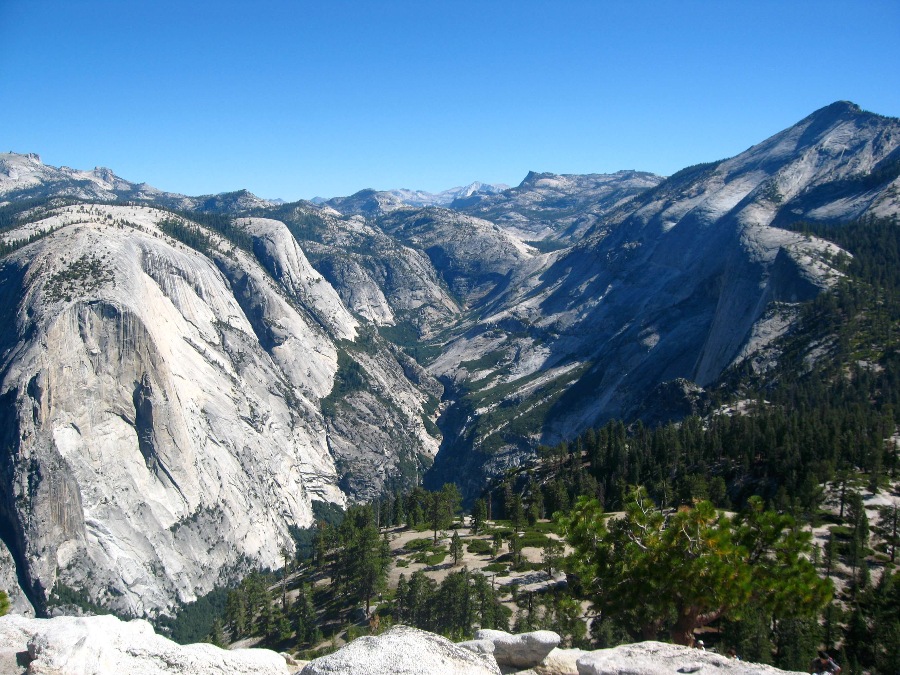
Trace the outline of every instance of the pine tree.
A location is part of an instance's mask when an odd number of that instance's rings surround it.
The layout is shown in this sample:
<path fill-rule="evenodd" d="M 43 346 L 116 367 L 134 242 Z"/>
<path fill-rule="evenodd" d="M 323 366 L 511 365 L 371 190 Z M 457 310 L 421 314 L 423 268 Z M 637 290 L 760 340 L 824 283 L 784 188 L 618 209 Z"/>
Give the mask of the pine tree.
<path fill-rule="evenodd" d="M 216 618 L 213 623 L 213 626 L 208 639 L 209 642 L 214 645 L 221 648 L 225 648 L 227 644 L 221 619 Z"/>
<path fill-rule="evenodd" d="M 463 555 L 463 544 L 457 531 L 454 531 L 451 539 L 450 548 L 450 552 L 454 566 L 458 565 Z"/>
<path fill-rule="evenodd" d="M 436 544 L 439 530 L 448 528 L 452 525 L 454 518 L 460 507 L 461 501 L 461 494 L 454 483 L 446 483 L 439 492 L 431 493 L 429 505 L 429 520 L 434 533 L 434 542 Z"/>
<path fill-rule="evenodd" d="M 522 541 L 518 533 L 513 531 L 508 540 L 509 544 L 509 550 L 512 555 L 512 562 L 514 569 L 518 569 L 522 564 L 523 559 L 522 554 Z"/>
<path fill-rule="evenodd" d="M 813 614 L 831 598 L 831 582 L 820 579 L 807 556 L 811 549 L 809 534 L 799 529 L 790 517 L 764 510 L 761 498 L 751 498 L 747 508 L 731 519 L 717 512 L 709 501 L 667 516 L 658 510 L 643 488 L 633 490 L 622 518 L 607 522 L 598 501 L 582 498 L 571 516 L 562 519 L 569 543 L 575 550 L 571 567 L 593 594 L 594 605 L 599 611 L 621 617 L 635 635 L 650 640 L 664 627 L 668 627 L 676 644 L 689 644 L 694 630 L 720 618 L 735 615 L 753 601 L 776 618 L 797 618 Z"/>
<path fill-rule="evenodd" d="M 298 590 L 298 595 L 293 604 L 291 611 L 291 618 L 297 644 L 311 647 L 321 640 L 321 633 L 319 629 L 316 611 L 313 603 L 312 588 L 307 584 L 302 584 Z"/>
<path fill-rule="evenodd" d="M 477 535 L 487 520 L 487 506 L 486 501 L 482 498 L 480 498 L 474 502 L 472 517 L 472 534 Z"/>
<path fill-rule="evenodd" d="M 542 561 L 545 566 L 549 576 L 553 576 L 553 570 L 558 569 L 563 558 L 564 548 L 563 542 L 550 538 L 544 546 L 542 553 Z"/>
<path fill-rule="evenodd" d="M 233 642 L 241 638 L 246 634 L 247 628 L 247 611 L 245 593 L 241 588 L 229 591 L 226 602 L 226 611 L 225 615 L 227 623 L 231 626 L 231 638 Z"/>
<path fill-rule="evenodd" d="M 408 614 L 409 609 L 408 600 L 409 585 L 407 581 L 405 575 L 401 573 L 398 580 L 398 584 L 395 593 L 394 615 L 399 622 L 409 623 Z"/>

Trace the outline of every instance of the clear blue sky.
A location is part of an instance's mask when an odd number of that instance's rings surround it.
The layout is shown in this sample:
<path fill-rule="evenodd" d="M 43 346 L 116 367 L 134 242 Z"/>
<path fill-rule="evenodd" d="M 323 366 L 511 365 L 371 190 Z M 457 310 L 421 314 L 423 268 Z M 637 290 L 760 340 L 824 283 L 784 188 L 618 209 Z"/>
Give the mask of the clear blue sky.
<path fill-rule="evenodd" d="M 383 1 L 253 2 L 170 0 L 0 0 L 0 149 L 39 153 L 46 163 L 85 169 L 106 165 L 124 178 L 191 195 L 246 188 L 261 196 L 290 199 L 349 194 L 366 187 L 438 190 L 476 180 L 517 184 L 529 170 L 569 173 L 607 172 L 631 168 L 669 174 L 685 166 L 733 155 L 835 100 L 847 99 L 877 113 L 900 117 L 900 4 L 897 0 L 844 2 L 791 0 L 629 1 Z"/>

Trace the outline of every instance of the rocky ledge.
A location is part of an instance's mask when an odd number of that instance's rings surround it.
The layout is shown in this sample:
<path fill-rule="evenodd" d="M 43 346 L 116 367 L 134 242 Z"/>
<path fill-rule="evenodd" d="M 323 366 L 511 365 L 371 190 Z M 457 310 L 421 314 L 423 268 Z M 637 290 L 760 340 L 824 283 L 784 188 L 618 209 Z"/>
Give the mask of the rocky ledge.
<path fill-rule="evenodd" d="M 0 617 L 0 673 L 23 675 L 166 675 L 204 673 L 219 675 L 358 675 L 497 675 L 515 673 L 522 675 L 677 675 L 685 673 L 704 675 L 775 675 L 786 672 L 762 665 L 728 659 L 720 655 L 664 643 L 648 642 L 589 652 L 576 649 L 559 649 L 559 636 L 549 630 L 514 635 L 500 631 L 478 631 L 476 639 L 456 644 L 438 635 L 399 624 L 379 636 L 359 638 L 334 653 L 303 664 L 266 649 L 225 650 L 208 644 L 180 645 L 157 634 L 144 619 L 125 622 L 110 616 L 33 619 L 18 615 Z"/>
<path fill-rule="evenodd" d="M 57 617 L 50 619 L 31 619 L 18 615 L 0 617 L 0 673 L 36 675 L 159 675 L 191 674 L 238 675 L 287 675 L 297 669 L 289 667 L 285 658 L 274 651 L 259 649 L 224 650 L 209 644 L 180 645 L 155 633 L 151 625 L 145 620 L 122 621 L 112 616 L 70 617 Z"/>

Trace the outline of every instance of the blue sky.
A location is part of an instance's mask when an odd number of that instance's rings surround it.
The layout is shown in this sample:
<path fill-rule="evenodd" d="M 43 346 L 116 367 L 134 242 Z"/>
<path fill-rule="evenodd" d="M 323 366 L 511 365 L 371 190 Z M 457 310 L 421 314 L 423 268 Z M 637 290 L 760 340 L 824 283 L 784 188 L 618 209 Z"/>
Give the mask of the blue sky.
<path fill-rule="evenodd" d="M 0 149 L 39 153 L 46 163 L 85 169 L 106 165 L 124 178 L 191 195 L 247 188 L 261 196 L 291 199 L 350 194 L 365 187 L 438 190 L 476 180 L 517 184 L 529 170 L 580 173 L 638 169 L 668 174 L 690 164 L 731 156 L 835 100 L 846 99 L 883 115 L 900 116 L 900 2 L 768 1 L 491 1 L 248 2 L 171 0 L 0 0 Z"/>

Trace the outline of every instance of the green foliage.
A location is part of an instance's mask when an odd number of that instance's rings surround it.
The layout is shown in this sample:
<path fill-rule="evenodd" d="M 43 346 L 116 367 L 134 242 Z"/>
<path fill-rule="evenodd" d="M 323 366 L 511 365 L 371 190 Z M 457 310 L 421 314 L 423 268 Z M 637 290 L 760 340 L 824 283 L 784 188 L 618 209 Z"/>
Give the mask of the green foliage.
<path fill-rule="evenodd" d="M 771 664 L 775 647 L 773 641 L 771 616 L 765 609 L 754 604 L 750 604 L 741 611 L 741 620 L 731 620 L 727 619 L 722 622 L 722 642 L 730 647 L 734 648 L 741 659 L 757 663 Z"/>
<path fill-rule="evenodd" d="M 449 528 L 460 508 L 462 499 L 459 491 L 454 483 L 445 483 L 440 491 L 431 493 L 428 509 L 428 514 L 431 528 L 434 532 L 433 539 L 436 544 L 439 530 Z"/>
<path fill-rule="evenodd" d="M 557 540 L 548 538 L 543 547 L 542 554 L 542 562 L 546 569 L 548 575 L 552 576 L 554 571 L 559 569 L 564 557 L 564 546 L 562 542 Z"/>
<path fill-rule="evenodd" d="M 467 550 L 471 553 L 479 555 L 490 555 L 492 552 L 491 544 L 487 541 L 482 539 L 472 539 L 467 546 Z"/>
<path fill-rule="evenodd" d="M 408 581 L 401 575 L 396 594 L 394 614 L 398 621 L 456 639 L 470 638 L 473 625 L 477 624 L 484 628 L 507 629 L 510 611 L 501 604 L 488 579 L 480 573 L 471 573 L 465 566 L 462 570 L 448 574 L 440 585 L 420 572 L 415 572 Z"/>
<path fill-rule="evenodd" d="M 0 616 L 4 616 L 9 612 L 10 608 L 10 602 L 9 597 L 6 591 L 0 589 Z"/>
<path fill-rule="evenodd" d="M 209 642 L 217 647 L 224 648 L 227 646 L 227 642 L 221 620 L 222 619 L 216 618 L 213 623 L 211 630 L 207 637 Z"/>
<path fill-rule="evenodd" d="M 235 640 L 252 635 L 265 635 L 271 628 L 272 621 L 271 600 L 268 588 L 275 580 L 274 575 L 253 571 L 244 578 L 238 587 L 228 592 L 226 597 L 225 620 L 231 627 L 231 639 Z"/>
<path fill-rule="evenodd" d="M 51 234 L 55 231 L 52 227 L 46 230 L 41 230 L 30 235 L 19 239 L 15 239 L 8 241 L 0 241 L 0 258 L 29 244 L 39 240 Z"/>
<path fill-rule="evenodd" d="M 448 552 L 447 550 L 439 547 L 438 549 L 430 552 L 421 552 L 413 556 L 413 562 L 422 564 L 431 567 L 441 564 L 446 559 Z"/>
<path fill-rule="evenodd" d="M 822 485 L 843 470 L 865 471 L 870 490 L 899 469 L 896 447 L 885 443 L 900 420 L 900 353 L 896 337 L 900 334 L 900 227 L 891 220 L 870 220 L 836 225 L 800 225 L 795 228 L 829 238 L 854 254 L 842 263 L 849 277 L 802 307 L 800 327 L 786 338 L 778 367 L 759 376 L 744 365 L 726 374 L 718 391 L 712 390 L 712 405 L 727 404 L 734 391 L 747 402 L 744 414 L 713 415 L 703 420 L 696 416 L 648 430 L 637 422 L 627 429 L 621 420 L 587 432 L 573 441 L 540 449 L 551 477 L 541 483 L 546 512 L 566 511 L 580 494 L 596 497 L 607 510 L 621 509 L 629 485 L 644 484 L 654 499 L 666 507 L 707 499 L 724 508 L 742 508 L 753 493 L 804 521 L 813 522 L 821 517 Z M 815 362 L 809 359 L 811 343 L 818 345 L 819 355 Z"/>
<path fill-rule="evenodd" d="M 238 247 L 254 256 L 253 236 L 238 225 L 233 217 L 222 213 L 192 211 L 190 212 L 180 212 L 181 215 L 202 226 L 217 233 Z"/>
<path fill-rule="evenodd" d="M 205 255 L 209 255 L 216 247 L 213 238 L 209 236 L 208 230 L 216 233 L 239 248 L 244 250 L 253 256 L 255 255 L 252 235 L 238 225 L 234 219 L 226 214 L 196 211 L 174 211 L 173 215 L 158 222 L 158 226 L 166 234 Z"/>
<path fill-rule="evenodd" d="M 296 560 L 304 561 L 311 558 L 315 555 L 316 527 L 301 528 L 291 524 L 289 527 L 289 531 L 294 542 L 296 554 L 295 556 Z"/>
<path fill-rule="evenodd" d="M 538 532 L 527 530 L 519 537 L 519 539 L 523 548 L 544 548 L 550 539 L 545 535 Z"/>
<path fill-rule="evenodd" d="M 62 206 L 74 202 L 74 200 L 51 198 L 37 198 L 28 200 L 10 202 L 0 206 L 0 232 L 4 232 L 25 224 L 46 218 L 49 214 L 53 207 Z"/>
<path fill-rule="evenodd" d="M 207 255 L 213 250 L 214 246 L 213 241 L 203 229 L 183 219 L 173 218 L 166 218 L 158 222 L 158 226 L 162 232 L 201 253 Z"/>
<path fill-rule="evenodd" d="M 513 632 L 528 632 L 536 630 L 552 630 L 562 637 L 562 646 L 569 647 L 590 648 L 587 638 L 587 627 L 582 615 L 581 602 L 563 590 L 555 589 L 543 593 L 523 592 L 515 593 L 517 609 Z"/>
<path fill-rule="evenodd" d="M 709 501 L 666 515 L 656 507 L 645 490 L 639 488 L 631 492 L 622 518 L 607 520 L 598 501 L 581 497 L 572 514 L 561 518 L 570 545 L 576 550 L 569 563 L 571 571 L 578 575 L 599 612 L 616 616 L 635 638 L 653 639 L 660 630 L 669 629 L 674 641 L 688 645 L 694 630 L 723 617 L 737 617 L 750 602 L 761 604 L 771 615 L 781 618 L 798 618 L 812 615 L 830 599 L 831 583 L 820 579 L 806 555 L 811 551 L 810 536 L 796 527 L 791 517 L 764 510 L 760 499 L 752 499 L 747 509 L 731 519 L 717 512 Z"/>
<path fill-rule="evenodd" d="M 114 276 L 112 270 L 102 259 L 90 254 L 83 254 L 80 258 L 51 275 L 44 286 L 44 291 L 49 301 L 64 300 L 70 302 L 75 294 L 89 294 L 108 283 L 114 283 Z"/>
<path fill-rule="evenodd" d="M 487 520 L 487 501 L 483 498 L 478 498 L 474 504 L 472 514 L 472 530 L 473 534 L 477 534 Z"/>
<path fill-rule="evenodd" d="M 207 636 L 213 636 L 217 621 L 221 623 L 224 619 L 229 592 L 224 588 L 217 588 L 203 596 L 199 597 L 196 601 L 179 606 L 174 617 L 160 616 L 156 622 L 156 627 L 173 640 L 181 645 L 205 641 Z"/>
<path fill-rule="evenodd" d="M 50 593 L 47 600 L 47 608 L 55 607 L 74 606 L 80 608 L 85 614 L 92 615 L 104 615 L 113 613 L 109 610 L 93 601 L 84 589 L 77 589 L 69 586 L 57 580 Z"/>
<path fill-rule="evenodd" d="M 343 508 L 336 504 L 329 502 L 314 500 L 312 502 L 312 508 L 314 519 L 328 524 L 334 526 L 340 525 L 344 518 L 345 512 Z"/>
<path fill-rule="evenodd" d="M 822 630 L 817 617 L 806 617 L 784 618 L 777 621 L 773 630 L 775 645 L 775 652 L 774 665 L 782 670 L 797 671 L 805 671 L 809 666 L 811 654 L 815 654 L 822 641 Z"/>
<path fill-rule="evenodd" d="M 317 214 L 298 207 L 298 203 L 287 203 L 273 209 L 268 209 L 258 212 L 257 215 L 271 218 L 275 218 L 284 222 L 295 239 L 300 242 L 307 241 L 323 242 L 322 237 L 327 228 L 326 222 Z"/>
<path fill-rule="evenodd" d="M 392 343 L 406 350 L 421 346 L 420 333 L 417 327 L 413 324 L 407 321 L 403 321 L 392 325 L 382 325 L 378 326 L 378 332 L 386 339 Z"/>
<path fill-rule="evenodd" d="M 375 511 L 373 505 L 357 505 L 349 508 L 340 525 L 336 526 L 320 523 L 316 545 L 316 566 L 331 578 L 331 584 L 335 594 L 347 606 L 364 601 L 368 614 L 372 597 L 385 589 L 387 575 L 391 562 L 390 548 L 387 539 L 382 537 L 376 524 Z"/>
<path fill-rule="evenodd" d="M 363 389 L 367 381 L 363 369 L 359 364 L 346 350 L 338 349 L 338 369 L 331 392 L 321 400 L 323 415 L 334 416 L 337 411 L 337 403 L 352 393 Z"/>
<path fill-rule="evenodd" d="M 848 657 L 857 663 L 861 668 L 877 673 L 892 674 L 898 672 L 897 668 L 900 663 L 900 573 L 891 573 L 886 571 L 877 585 L 866 589 L 859 593 L 851 606 L 844 636 L 844 650 Z"/>
<path fill-rule="evenodd" d="M 454 531 L 451 539 L 450 550 L 450 554 L 453 559 L 454 566 L 458 565 L 463 556 L 463 544 L 457 531 Z"/>
<path fill-rule="evenodd" d="M 418 551 L 431 550 L 434 545 L 432 538 L 428 537 L 429 538 L 417 538 L 409 540 L 404 546 L 405 549 L 409 551 Z"/>

